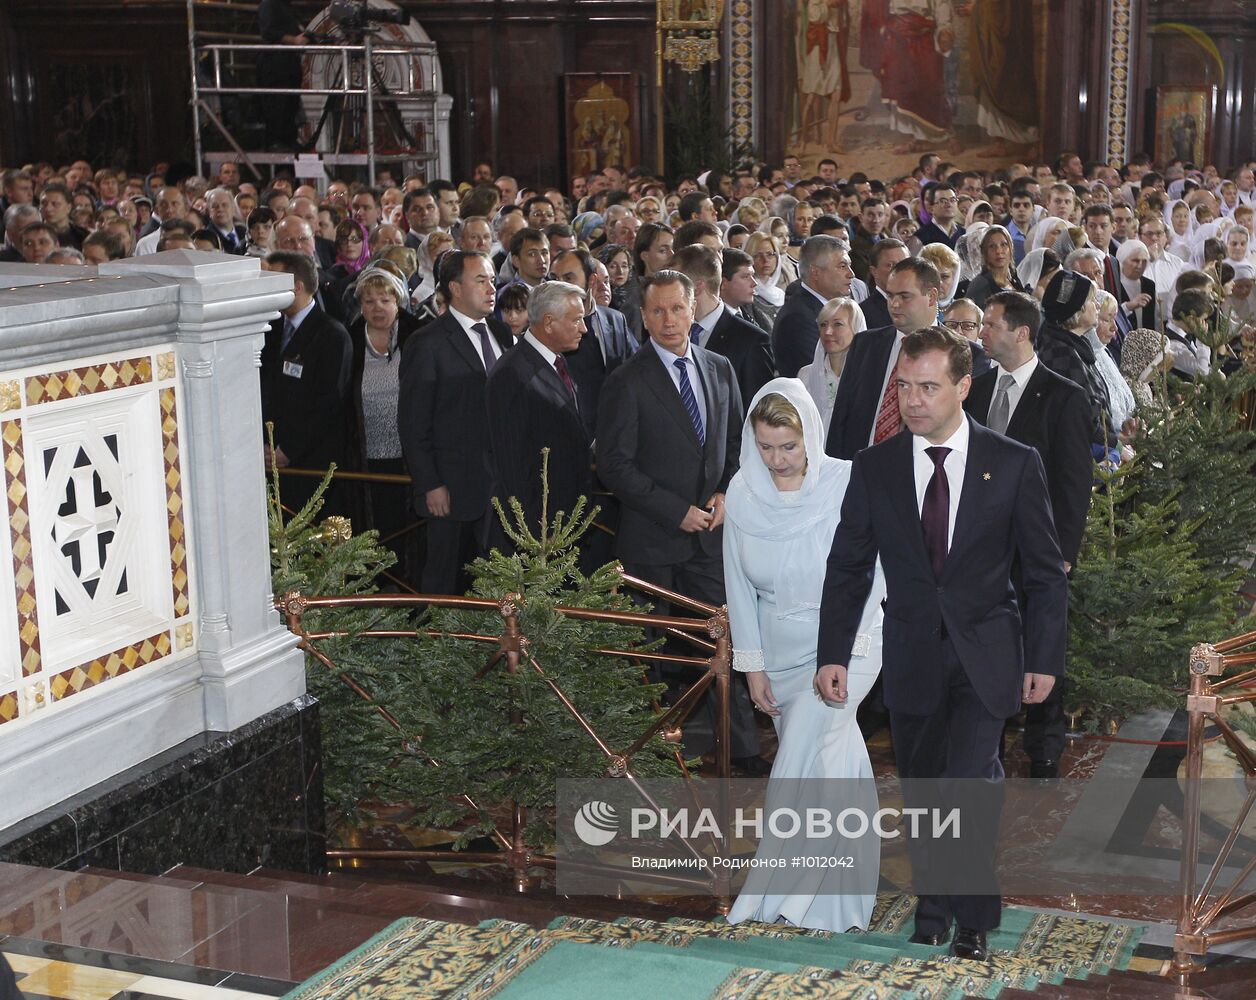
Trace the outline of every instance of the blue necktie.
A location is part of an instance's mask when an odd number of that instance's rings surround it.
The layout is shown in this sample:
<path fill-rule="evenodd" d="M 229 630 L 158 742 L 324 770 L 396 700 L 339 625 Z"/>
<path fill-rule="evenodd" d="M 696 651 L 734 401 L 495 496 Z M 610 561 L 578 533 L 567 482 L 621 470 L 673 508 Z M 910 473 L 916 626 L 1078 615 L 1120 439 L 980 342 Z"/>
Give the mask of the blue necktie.
<path fill-rule="evenodd" d="M 292 323 L 291 319 L 285 317 L 284 326 L 284 330 L 281 342 L 281 354 L 285 353 L 297 329 Z"/>
<path fill-rule="evenodd" d="M 701 346 L 701 338 L 703 331 L 701 324 L 694 322 L 691 327 L 690 334 L 690 338 L 693 343 L 700 347 Z"/>
<path fill-rule="evenodd" d="M 698 438 L 700 445 L 705 446 L 705 436 L 703 422 L 694 391 L 687 372 L 686 362 L 684 358 L 677 358 L 673 363 L 679 372 L 679 390 L 683 405 L 688 413 Z"/>

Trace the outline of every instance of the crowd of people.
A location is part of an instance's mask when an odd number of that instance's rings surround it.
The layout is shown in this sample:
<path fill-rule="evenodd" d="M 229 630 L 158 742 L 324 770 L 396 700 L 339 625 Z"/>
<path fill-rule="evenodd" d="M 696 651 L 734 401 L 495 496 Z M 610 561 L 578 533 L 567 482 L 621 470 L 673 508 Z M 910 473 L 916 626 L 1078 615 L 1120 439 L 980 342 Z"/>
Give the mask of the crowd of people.
<path fill-rule="evenodd" d="M 854 711 L 879 676 L 902 775 L 1001 778 L 998 743 L 1005 719 L 1028 705 L 1024 742 L 1035 778 L 1056 776 L 1065 733 L 1060 697 L 1066 572 L 1077 562 L 1097 462 L 1127 461 L 1139 419 L 1159 403 L 1166 369 L 1185 381 L 1240 363 L 1256 331 L 1255 162 L 1222 177 L 1214 168 L 1136 158 L 1119 169 L 1065 152 L 1056 161 L 977 172 L 926 153 L 910 175 L 879 179 L 824 159 L 806 176 L 799 158 L 666 180 L 642 169 L 608 168 L 559 186 L 528 187 L 480 162 L 467 182 L 379 173 L 376 186 L 334 179 L 320 190 L 281 171 L 261 185 L 228 161 L 212 180 L 164 163 L 150 173 L 41 164 L 3 171 L 4 261 L 90 265 L 177 248 L 251 255 L 293 277 L 294 299 L 266 334 L 260 389 L 274 444 L 259 442 L 271 467 L 388 473 L 411 486 L 335 484 L 327 505 L 381 531 L 401 559 L 400 575 L 424 593 L 460 593 L 468 560 L 505 541 L 490 501 L 517 497 L 529 522 L 539 523 L 546 488 L 550 515 L 594 495 L 603 511 L 581 554 L 587 566 L 618 558 L 631 574 L 730 610 L 736 667 L 748 680 L 733 686 L 732 753 L 742 773 L 765 774 L 754 709 L 783 721 L 776 771 L 791 777 L 870 774 Z M 870 896 L 834 907 L 814 885 L 809 892 L 750 892 L 733 915 L 840 928 L 868 922 Z M 919 939 L 937 944 L 956 919 L 969 955 L 980 954 L 998 907 L 936 898 L 917 913 Z M 317 480 L 282 475 L 284 503 L 299 508 Z M 691 753 L 710 747 L 714 707 L 685 734 Z M 427 519 L 421 556 L 401 530 L 414 515 Z M 922 684 L 919 663 L 942 665 Z"/>

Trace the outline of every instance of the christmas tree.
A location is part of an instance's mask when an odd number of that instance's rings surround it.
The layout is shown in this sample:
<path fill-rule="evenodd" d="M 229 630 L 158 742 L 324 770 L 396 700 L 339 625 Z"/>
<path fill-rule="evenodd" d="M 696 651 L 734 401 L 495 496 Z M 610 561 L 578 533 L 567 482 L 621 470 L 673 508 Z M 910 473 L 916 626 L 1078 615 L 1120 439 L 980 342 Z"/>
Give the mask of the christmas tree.
<path fill-rule="evenodd" d="M 308 685 L 320 700 L 328 803 L 341 815 L 353 816 L 374 802 L 411 804 L 419 824 L 460 830 L 459 847 L 492 830 L 504 804 L 514 800 L 528 809 L 527 841 L 534 846 L 552 844 L 556 782 L 560 778 L 605 775 L 612 762 L 556 694 L 560 689 L 613 753 L 628 748 L 656 717 L 655 702 L 663 687 L 644 684 L 642 666 L 634 659 L 601 655 L 598 650 L 651 650 L 640 626 L 584 620 L 561 614 L 559 606 L 606 611 L 642 611 L 620 588 L 618 567 L 608 565 L 587 576 L 579 570 L 577 543 L 596 515 L 582 498 L 573 511 L 543 516 L 537 533 L 528 526 L 517 500 L 510 500 L 511 515 L 496 507 L 515 552 L 497 552 L 472 564 L 473 596 L 511 603 L 526 641 L 520 670 L 511 674 L 495 642 L 477 642 L 460 636 L 498 637 L 505 626 L 499 610 L 330 609 L 306 613 L 305 630 L 345 633 L 316 643 L 331 664 L 307 655 Z M 375 575 L 393 559 L 371 531 L 354 536 L 333 520 L 314 526 L 326 481 L 306 508 L 286 523 L 273 496 L 271 526 L 276 593 L 298 590 L 304 594 L 371 594 Z M 640 777 L 679 773 L 675 750 L 657 735 L 632 757 L 631 771 Z M 373 629 L 414 632 L 410 637 L 381 639 L 359 635 Z"/>

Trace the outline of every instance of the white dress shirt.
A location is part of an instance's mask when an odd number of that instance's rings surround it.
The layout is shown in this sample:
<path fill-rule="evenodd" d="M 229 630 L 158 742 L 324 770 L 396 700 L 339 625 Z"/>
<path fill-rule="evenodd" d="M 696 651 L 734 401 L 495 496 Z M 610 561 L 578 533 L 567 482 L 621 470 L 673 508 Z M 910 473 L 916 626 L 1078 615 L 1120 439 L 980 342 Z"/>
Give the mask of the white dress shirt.
<path fill-rule="evenodd" d="M 486 329 L 488 328 L 487 319 L 476 321 L 462 314 L 451 306 L 447 311 L 460 325 L 469 338 L 475 352 L 487 369 L 488 365 L 481 351 L 481 339 L 479 333 L 470 328 L 476 323 L 483 323 Z M 500 359 L 501 354 L 500 347 L 497 343 L 490 329 L 488 338 L 489 350 L 493 352 L 494 360 Z"/>
<path fill-rule="evenodd" d="M 544 344 L 528 330 L 525 331 L 522 339 L 531 345 L 542 357 L 551 368 L 555 367 L 555 362 L 558 355 Z"/>
<path fill-rule="evenodd" d="M 1013 371 L 1008 372 L 996 363 L 995 367 L 996 375 L 995 390 L 991 400 L 990 409 L 987 416 L 987 427 L 989 418 L 993 411 L 998 392 L 998 385 L 1004 374 L 1012 374 L 1014 382 L 1007 390 L 1007 395 L 1009 407 L 1008 416 L 1009 424 L 1026 385 L 1039 363 L 1037 355 L 1033 354 L 1030 359 Z"/>
<path fill-rule="evenodd" d="M 705 436 L 709 431 L 709 423 L 704 388 L 694 357 L 692 343 L 688 343 L 684 356 L 685 366 L 701 417 Z M 680 391 L 680 378 L 679 371 L 674 363 L 679 357 L 656 343 L 651 337 L 649 342 L 665 368 L 679 395 Z"/>
<path fill-rule="evenodd" d="M 950 550 L 964 479 L 970 432 L 967 418 L 963 417 L 958 428 L 941 446 L 951 449 L 943 464 L 949 487 L 949 500 L 947 546 Z M 924 450 L 932 445 L 924 436 L 913 435 L 913 463 L 918 511 L 922 509 L 927 488 L 935 470 L 934 461 Z"/>
<path fill-rule="evenodd" d="M 704 316 L 694 321 L 702 328 L 701 336 L 697 343 L 699 347 L 703 347 L 708 343 L 715 326 L 723 315 L 726 307 L 721 300 L 717 306 Z"/>

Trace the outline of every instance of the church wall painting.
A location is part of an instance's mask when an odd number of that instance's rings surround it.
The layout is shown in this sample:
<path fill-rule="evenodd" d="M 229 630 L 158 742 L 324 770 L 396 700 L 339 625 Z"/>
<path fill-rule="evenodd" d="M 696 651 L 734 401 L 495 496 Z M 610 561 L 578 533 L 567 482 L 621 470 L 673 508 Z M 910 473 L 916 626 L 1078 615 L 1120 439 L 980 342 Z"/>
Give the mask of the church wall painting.
<path fill-rule="evenodd" d="M 564 73 L 565 114 L 564 119 L 567 153 L 567 176 L 571 177 L 596 171 L 608 166 L 626 167 L 639 162 L 640 118 L 637 73 Z"/>
<path fill-rule="evenodd" d="M 924 152 L 992 167 L 1039 157 L 1047 41 L 1051 37 L 1048 0 L 788 0 L 784 5 L 785 122 L 785 150 L 800 154 L 807 168 L 831 154 L 847 169 L 861 169 L 873 175 L 888 176 L 909 172 Z"/>
<path fill-rule="evenodd" d="M 1177 159 L 1201 165 L 1211 161 L 1211 130 L 1216 104 L 1217 87 L 1211 86 L 1159 86 L 1156 91 L 1156 116 L 1155 159 L 1166 163 Z"/>

